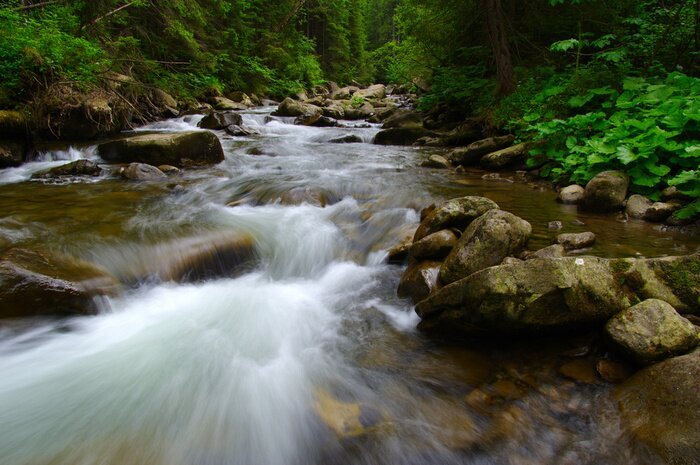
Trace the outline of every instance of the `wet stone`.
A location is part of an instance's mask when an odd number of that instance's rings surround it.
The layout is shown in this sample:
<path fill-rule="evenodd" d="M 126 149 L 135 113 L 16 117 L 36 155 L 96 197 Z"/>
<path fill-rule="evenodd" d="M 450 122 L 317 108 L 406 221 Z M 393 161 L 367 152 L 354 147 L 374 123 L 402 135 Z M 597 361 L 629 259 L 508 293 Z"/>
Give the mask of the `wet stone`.
<path fill-rule="evenodd" d="M 598 379 L 596 369 L 590 361 L 585 359 L 577 359 L 562 365 L 559 369 L 559 373 L 565 377 L 584 384 L 598 384 Z"/>

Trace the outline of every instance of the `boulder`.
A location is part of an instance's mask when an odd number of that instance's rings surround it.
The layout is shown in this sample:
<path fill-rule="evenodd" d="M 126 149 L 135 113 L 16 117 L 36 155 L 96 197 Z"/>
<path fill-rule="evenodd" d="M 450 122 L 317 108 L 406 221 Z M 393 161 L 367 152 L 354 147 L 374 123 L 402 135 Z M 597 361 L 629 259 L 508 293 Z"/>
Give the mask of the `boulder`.
<path fill-rule="evenodd" d="M 203 129 L 220 130 L 232 125 L 242 126 L 242 117 L 240 114 L 231 112 L 222 112 L 218 111 L 207 114 L 199 123 L 198 126 Z"/>
<path fill-rule="evenodd" d="M 241 103 L 247 107 L 251 107 L 255 106 L 252 98 L 245 93 L 241 91 L 233 91 L 226 96 L 231 100 L 237 103 Z"/>
<path fill-rule="evenodd" d="M 225 128 L 225 132 L 230 135 L 237 137 L 246 137 L 254 135 L 258 135 L 260 134 L 258 130 L 242 125 L 230 125 Z"/>
<path fill-rule="evenodd" d="M 27 128 L 28 123 L 27 122 L 24 113 L 18 111 L 8 110 L 0 110 L 0 139 L 24 139 L 28 133 Z"/>
<path fill-rule="evenodd" d="M 501 169 L 515 164 L 521 162 L 525 159 L 528 149 L 527 144 L 524 143 L 486 154 L 481 158 L 480 162 L 483 167 L 490 169 Z"/>
<path fill-rule="evenodd" d="M 643 300 L 653 298 L 665 300 L 683 313 L 700 313 L 700 253 L 695 255 L 652 259 L 609 259 L 590 257 L 541 258 L 491 267 L 441 288 L 416 306 L 416 311 L 424 320 L 420 325 L 425 329 L 443 330 L 465 336 L 490 332 L 532 335 L 557 332 L 564 329 L 582 331 L 604 323 L 612 316 Z"/>
<path fill-rule="evenodd" d="M 361 143 L 363 142 L 362 138 L 356 135 L 348 135 L 340 137 L 331 139 L 327 142 L 332 143 L 342 144 L 349 143 Z"/>
<path fill-rule="evenodd" d="M 53 256 L 22 249 L 10 249 L 0 259 L 0 318 L 17 317 L 26 317 L 40 315 L 88 315 L 96 313 L 98 309 L 92 298 L 97 295 L 114 294 L 119 288 L 118 282 L 103 270 L 91 264 L 69 257 Z"/>
<path fill-rule="evenodd" d="M 499 208 L 496 203 L 484 197 L 472 196 L 467 196 L 446 201 L 428 212 L 415 233 L 414 241 L 418 241 L 430 234 L 445 229 L 454 227 L 460 230 L 464 229 L 474 220 L 490 210 Z"/>
<path fill-rule="evenodd" d="M 536 251 L 525 254 L 525 259 L 529 260 L 537 258 L 560 258 L 566 256 L 566 250 L 563 245 L 559 244 L 554 244 Z"/>
<path fill-rule="evenodd" d="M 26 144 L 20 140 L 0 140 L 0 169 L 18 166 L 22 164 L 25 158 Z"/>
<path fill-rule="evenodd" d="M 641 219 L 645 216 L 646 212 L 653 203 L 653 202 L 644 196 L 636 194 L 629 197 L 626 204 L 625 211 L 630 218 Z"/>
<path fill-rule="evenodd" d="M 336 91 L 331 94 L 332 99 L 337 100 L 347 100 L 351 98 L 360 88 L 353 86 L 348 86 L 336 90 Z"/>
<path fill-rule="evenodd" d="M 222 146 L 215 134 L 208 131 L 190 131 L 186 132 L 132 135 L 98 145 L 100 156 L 106 161 L 116 163 L 127 163 L 138 162 L 156 165 L 167 164 L 179 167 L 213 164 L 223 161 L 224 157 Z"/>
<path fill-rule="evenodd" d="M 377 108 L 375 105 L 375 114 L 367 120 L 372 123 L 381 123 L 388 119 L 394 115 L 398 112 L 398 108 L 392 105 L 393 106 L 389 106 L 382 108 Z"/>
<path fill-rule="evenodd" d="M 212 98 L 212 105 L 214 109 L 222 111 L 238 111 L 247 110 L 248 106 L 242 103 L 235 102 L 225 97 L 218 96 Z"/>
<path fill-rule="evenodd" d="M 128 167 L 124 168 L 119 172 L 122 177 L 129 180 L 141 181 L 158 180 L 168 177 L 161 170 L 151 165 L 140 163 L 132 163 L 128 165 Z"/>
<path fill-rule="evenodd" d="M 310 126 L 317 127 L 334 127 L 338 126 L 338 122 L 332 118 L 324 116 L 320 114 L 313 114 L 315 115 L 301 116 L 296 118 L 293 124 L 300 125 Z"/>
<path fill-rule="evenodd" d="M 361 89 L 355 92 L 354 96 L 358 96 L 367 99 L 384 99 L 386 95 L 386 89 L 385 85 L 381 84 L 372 85 L 365 89 Z"/>
<path fill-rule="evenodd" d="M 412 110 L 397 110 L 394 114 L 385 120 L 382 127 L 383 129 L 406 128 L 423 128 L 423 119 L 422 115 Z"/>
<path fill-rule="evenodd" d="M 439 272 L 441 263 L 433 261 L 416 261 L 408 266 L 401 278 L 397 292 L 398 296 L 403 298 L 410 297 L 414 303 L 420 302 L 431 294 L 437 286 Z"/>
<path fill-rule="evenodd" d="M 692 465 L 700 463 L 700 399 L 698 393 L 698 381 L 700 377 L 700 348 L 690 354 L 670 359 L 641 370 L 614 390 L 614 396 L 622 413 L 622 427 L 631 432 L 634 438 L 646 445 L 656 453 L 664 463 L 671 465 Z"/>
<path fill-rule="evenodd" d="M 341 104 L 335 103 L 322 109 L 323 115 L 327 117 L 336 119 L 337 120 L 345 118 L 345 108 Z"/>
<path fill-rule="evenodd" d="M 358 120 L 367 119 L 371 117 L 374 113 L 374 107 L 370 103 L 366 102 L 360 106 L 355 107 L 355 106 L 346 107 L 344 113 L 345 113 L 344 118 L 350 120 Z"/>
<path fill-rule="evenodd" d="M 85 159 L 81 159 L 61 166 L 56 167 L 46 171 L 35 174 L 33 177 L 40 178 L 50 178 L 68 176 L 100 176 L 103 170 L 93 161 Z"/>
<path fill-rule="evenodd" d="M 616 211 L 622 209 L 624 201 L 626 197 L 629 185 L 629 177 L 624 173 L 617 171 L 605 171 L 600 173 L 590 180 L 586 186 L 582 206 L 589 210 L 606 212 L 609 211 Z"/>
<path fill-rule="evenodd" d="M 567 250 L 574 250 L 586 248 L 594 244 L 596 240 L 595 234 L 591 232 L 584 232 L 582 233 L 575 233 L 561 234 L 557 236 L 556 243 L 562 245 Z"/>
<path fill-rule="evenodd" d="M 440 270 L 440 281 L 444 284 L 455 282 L 483 269 L 500 264 L 505 257 L 520 253 L 527 243 L 532 231 L 531 225 L 526 221 L 510 213 L 500 210 L 494 209 L 488 211 L 471 223 L 446 259 Z"/>
<path fill-rule="evenodd" d="M 620 312 L 609 320 L 605 327 L 606 333 L 612 342 L 637 361 L 646 364 L 656 362 L 670 357 L 687 353 L 698 345 L 698 337 L 697 330 L 691 322 L 679 315 L 671 305 L 664 301 L 656 299 L 648 299 Z"/>
<path fill-rule="evenodd" d="M 479 140 L 483 139 L 482 125 L 483 124 L 475 120 L 468 120 L 459 124 L 447 134 L 440 138 L 439 145 L 456 147 L 459 146 L 467 146 Z"/>
<path fill-rule="evenodd" d="M 179 112 L 179 105 L 176 99 L 161 89 L 157 88 L 152 90 L 151 95 L 151 99 L 161 116 L 174 117 L 178 116 Z"/>
<path fill-rule="evenodd" d="M 571 185 L 561 189 L 558 194 L 557 201 L 564 204 L 578 204 L 582 202 L 584 197 L 585 190 L 582 186 L 576 185 Z"/>
<path fill-rule="evenodd" d="M 283 116 L 298 117 L 303 116 L 308 117 L 322 114 L 321 108 L 313 105 L 294 100 L 290 98 L 285 98 L 280 104 L 277 110 L 274 114 L 276 116 Z"/>
<path fill-rule="evenodd" d="M 311 187 L 295 187 L 284 193 L 279 198 L 280 202 L 285 205 L 300 205 L 304 203 L 320 207 L 324 207 L 332 202 L 327 193 L 320 189 Z"/>
<path fill-rule="evenodd" d="M 421 164 L 422 168 L 423 167 L 442 169 L 447 169 L 451 168 L 451 164 L 446 158 L 439 155 L 431 155 L 428 160 L 424 160 Z"/>
<path fill-rule="evenodd" d="M 103 91 L 95 91 L 86 95 L 77 93 L 73 90 L 67 90 L 63 91 L 56 89 L 35 113 L 38 121 L 38 136 L 47 139 L 88 140 L 107 136 L 123 130 L 127 125 L 133 110 L 129 105 L 114 93 Z"/>
<path fill-rule="evenodd" d="M 644 212 L 643 218 L 644 220 L 652 222 L 662 222 L 671 216 L 674 212 L 680 208 L 680 205 L 677 203 L 655 202 Z"/>
<path fill-rule="evenodd" d="M 414 144 L 419 138 L 432 134 L 428 130 L 421 128 L 396 128 L 390 129 L 383 130 L 376 134 L 374 141 L 374 144 L 381 145 L 396 145 L 405 146 Z"/>
<path fill-rule="evenodd" d="M 454 150 L 447 157 L 453 164 L 460 165 L 474 165 L 478 164 L 482 157 L 487 154 L 506 148 L 512 144 L 515 139 L 514 135 L 504 135 L 506 136 L 492 137 L 474 142 L 466 147 Z"/>
<path fill-rule="evenodd" d="M 679 191 L 677 187 L 673 186 L 664 189 L 661 194 L 661 197 L 664 202 L 675 201 L 685 202 L 691 200 L 691 197 Z"/>
<path fill-rule="evenodd" d="M 447 256 L 459 240 L 453 231 L 446 229 L 429 235 L 411 245 L 409 253 L 413 257 L 417 259 L 441 259 Z"/>

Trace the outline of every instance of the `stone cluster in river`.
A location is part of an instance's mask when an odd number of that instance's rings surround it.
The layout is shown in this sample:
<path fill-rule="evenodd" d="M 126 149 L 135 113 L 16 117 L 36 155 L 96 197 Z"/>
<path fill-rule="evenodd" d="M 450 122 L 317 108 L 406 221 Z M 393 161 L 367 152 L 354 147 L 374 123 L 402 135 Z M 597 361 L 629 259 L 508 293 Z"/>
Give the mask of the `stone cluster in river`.
<path fill-rule="evenodd" d="M 483 197 L 464 197 L 445 202 L 426 211 L 411 243 L 403 245 L 403 251 L 391 250 L 390 260 L 397 261 L 404 254 L 408 259 L 408 267 L 399 284 L 398 295 L 412 298 L 421 321 L 421 329 L 449 333 L 463 337 L 490 333 L 513 334 L 533 336 L 561 331 L 579 331 L 602 326 L 608 321 L 627 321 L 638 303 L 645 309 L 649 298 L 667 302 L 673 312 L 700 313 L 700 254 L 652 259 L 607 259 L 589 256 L 566 257 L 565 252 L 590 246 L 595 240 L 594 233 L 562 234 L 557 237 L 556 244 L 536 252 L 524 252 L 531 230 L 528 222 L 498 208 L 495 203 Z M 663 337 L 664 332 L 648 330 L 653 333 L 650 337 L 663 347 L 669 347 L 667 354 L 677 353 L 678 347 Z M 625 339 L 619 332 L 640 331 L 640 324 L 615 325 L 617 342 Z M 693 328 L 692 336 L 685 337 L 681 351 L 692 349 L 698 341 Z M 692 328 L 689 324 L 673 326 Z"/>

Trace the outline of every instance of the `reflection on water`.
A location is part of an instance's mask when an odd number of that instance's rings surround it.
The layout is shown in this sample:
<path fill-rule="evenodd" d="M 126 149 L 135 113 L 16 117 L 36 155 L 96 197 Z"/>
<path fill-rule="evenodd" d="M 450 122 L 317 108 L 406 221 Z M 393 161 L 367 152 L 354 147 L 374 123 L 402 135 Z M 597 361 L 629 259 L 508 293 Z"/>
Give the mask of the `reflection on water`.
<path fill-rule="evenodd" d="M 44 464 L 595 464 L 657 463 L 619 430 L 618 414 L 605 381 L 561 373 L 560 367 L 575 359 L 583 372 L 608 355 L 593 336 L 565 343 L 494 341 L 455 347 L 424 339 L 415 329 L 417 318 L 409 303 L 394 296 L 402 268 L 383 264 L 383 254 L 417 225 L 420 209 L 433 201 L 463 195 L 485 195 L 534 224 L 533 248 L 550 243 L 554 233 L 546 229 L 548 221 L 561 220 L 567 231 L 593 230 L 600 240 L 591 252 L 614 256 L 686 253 L 698 250 L 697 237 L 660 231 L 658 226 L 635 222 L 619 223 L 554 203 L 554 194 L 536 183 L 483 181 L 480 173 L 457 174 L 417 168 L 427 150 L 327 142 L 350 133 L 369 143 L 377 127 L 315 128 L 291 126 L 285 119 L 269 120 L 269 108 L 244 115 L 244 123 L 262 134 L 241 139 L 220 133 L 227 159 L 216 167 L 191 171 L 162 182 L 138 184 L 110 178 L 92 184 L 25 182 L 0 187 L 0 250 L 16 247 L 63 253 L 95 263 L 122 281 L 127 291 L 109 298 L 103 315 L 65 320 L 12 321 L 0 327 L 0 464 Z M 250 237 L 255 261 L 240 277 L 222 274 L 192 283 L 169 271 L 221 240 Z M 146 130 L 193 130 L 198 116 L 149 125 Z"/>

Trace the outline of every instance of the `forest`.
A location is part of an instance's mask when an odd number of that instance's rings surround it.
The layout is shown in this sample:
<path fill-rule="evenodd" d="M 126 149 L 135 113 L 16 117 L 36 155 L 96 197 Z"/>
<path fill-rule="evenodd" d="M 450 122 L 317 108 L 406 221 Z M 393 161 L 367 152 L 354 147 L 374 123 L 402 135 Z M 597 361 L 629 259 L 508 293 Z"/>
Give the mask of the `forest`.
<path fill-rule="evenodd" d="M 285 0 L 272 7 L 263 0 L 147 0 L 45 1 L 5 0 L 0 10 L 0 107 L 14 108 L 47 93 L 58 82 L 79 88 L 104 85 L 110 71 L 125 74 L 187 100 L 236 89 L 278 99 L 323 82 L 409 84 L 420 96 L 421 109 L 441 108 L 464 117 L 479 115 L 491 126 L 515 132 L 520 139 L 538 142 L 530 154 L 533 165 L 547 161 L 542 175 L 583 183 L 605 168 L 622 168 L 632 176 L 634 190 L 655 198 L 663 187 L 674 186 L 693 198 L 700 195 L 697 166 L 700 155 L 698 144 L 700 15 L 697 1 L 491 0 L 466 1 L 446 0 Z M 680 214 L 693 217 L 700 209 L 697 202 Z"/>

